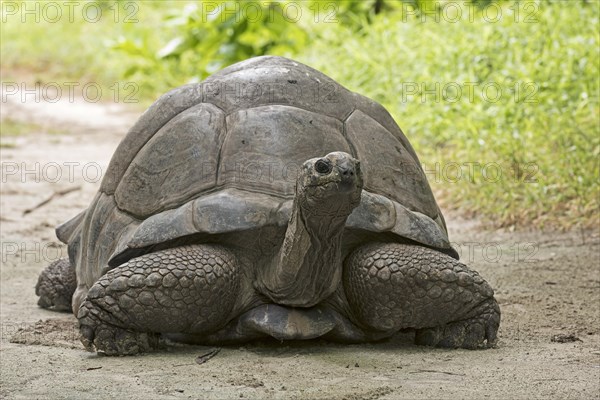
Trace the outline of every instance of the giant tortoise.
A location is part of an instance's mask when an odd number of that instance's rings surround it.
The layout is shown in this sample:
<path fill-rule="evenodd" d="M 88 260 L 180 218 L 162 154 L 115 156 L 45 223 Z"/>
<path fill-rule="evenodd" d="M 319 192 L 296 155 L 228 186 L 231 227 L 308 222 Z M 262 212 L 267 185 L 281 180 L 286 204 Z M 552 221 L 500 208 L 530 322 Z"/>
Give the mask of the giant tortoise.
<path fill-rule="evenodd" d="M 414 330 L 416 344 L 446 347 L 478 348 L 494 346 L 501 315 L 490 285 L 463 264 L 449 242 L 445 222 L 412 146 L 386 110 L 376 102 L 352 92 L 316 70 L 287 58 L 267 56 L 250 59 L 221 70 L 201 83 L 182 86 L 163 95 L 140 118 L 116 149 L 98 192 L 87 209 L 56 229 L 57 237 L 68 246 L 68 259 L 61 259 L 43 270 L 36 289 L 41 307 L 72 310 L 79 320 L 81 340 L 87 349 L 113 355 L 134 354 L 156 348 L 164 342 L 160 337 L 195 343 L 234 343 L 270 336 L 283 341 L 321 337 L 331 341 L 354 342 L 381 340 L 403 330 Z"/>

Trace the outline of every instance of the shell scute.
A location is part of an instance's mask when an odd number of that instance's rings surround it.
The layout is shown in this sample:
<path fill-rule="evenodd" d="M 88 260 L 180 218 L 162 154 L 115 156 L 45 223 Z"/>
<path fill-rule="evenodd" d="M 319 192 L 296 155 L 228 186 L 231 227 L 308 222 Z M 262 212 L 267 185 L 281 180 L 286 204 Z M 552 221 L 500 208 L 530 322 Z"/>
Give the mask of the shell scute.
<path fill-rule="evenodd" d="M 121 142 L 117 148 L 109 164 L 109 166 L 101 184 L 100 191 L 109 194 L 113 194 L 128 167 L 139 151 L 147 141 L 151 139 L 158 130 L 177 115 L 202 101 L 202 92 L 197 84 L 188 84 L 172 90 L 163 95 L 145 111 Z"/>
<path fill-rule="evenodd" d="M 204 102 L 209 102 L 219 107 L 227 114 L 244 109 L 267 105 L 288 105 L 343 120 L 353 111 L 354 97 L 352 93 L 332 79 L 318 71 L 300 63 L 280 57 L 273 57 L 265 56 L 245 61 L 225 69 L 211 76 L 201 84 Z"/>
<path fill-rule="evenodd" d="M 227 116 L 228 133 L 221 151 L 218 181 L 218 187 L 234 187 L 292 198 L 295 189 L 296 175 L 300 167 L 307 159 L 323 155 L 333 151 L 350 151 L 350 147 L 343 135 L 343 123 L 337 119 L 293 107 L 278 105 L 271 105 L 242 110 Z"/>
<path fill-rule="evenodd" d="M 216 168 L 225 130 L 225 118 L 220 110 L 209 104 L 199 104 L 181 113 L 166 124 L 146 143 L 131 162 L 115 192 L 115 198 L 119 208 L 136 216 L 148 216 L 161 211 L 179 206 L 203 191 L 211 189 L 216 185 Z"/>
<path fill-rule="evenodd" d="M 419 211 L 433 218 L 437 216 L 438 211 L 435 202 L 431 202 L 433 195 L 421 168 L 412 156 L 391 133 L 375 120 L 361 111 L 356 109 L 345 123 L 348 138 L 353 144 L 363 167 L 366 190 L 382 195 L 399 203 L 412 210 Z"/>

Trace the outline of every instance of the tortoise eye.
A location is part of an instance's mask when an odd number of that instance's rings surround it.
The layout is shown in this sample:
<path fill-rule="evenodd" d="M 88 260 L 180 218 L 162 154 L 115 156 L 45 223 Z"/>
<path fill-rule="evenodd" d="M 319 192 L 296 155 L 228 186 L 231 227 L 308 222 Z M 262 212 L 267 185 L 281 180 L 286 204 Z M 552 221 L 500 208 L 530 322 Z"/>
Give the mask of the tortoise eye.
<path fill-rule="evenodd" d="M 327 174 L 331 172 L 332 170 L 332 166 L 328 161 L 321 159 L 319 159 L 315 164 L 315 169 L 318 173 L 323 174 Z"/>

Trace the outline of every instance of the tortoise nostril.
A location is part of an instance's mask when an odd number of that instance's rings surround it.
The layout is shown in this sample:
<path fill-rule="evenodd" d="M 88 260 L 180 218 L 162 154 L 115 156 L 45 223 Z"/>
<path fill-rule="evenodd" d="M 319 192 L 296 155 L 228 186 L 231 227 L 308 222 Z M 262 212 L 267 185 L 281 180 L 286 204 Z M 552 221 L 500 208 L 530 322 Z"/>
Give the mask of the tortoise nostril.
<path fill-rule="evenodd" d="M 350 177 L 354 176 L 354 171 L 351 169 L 347 169 L 343 168 L 345 169 L 341 169 L 341 175 L 345 177 Z"/>

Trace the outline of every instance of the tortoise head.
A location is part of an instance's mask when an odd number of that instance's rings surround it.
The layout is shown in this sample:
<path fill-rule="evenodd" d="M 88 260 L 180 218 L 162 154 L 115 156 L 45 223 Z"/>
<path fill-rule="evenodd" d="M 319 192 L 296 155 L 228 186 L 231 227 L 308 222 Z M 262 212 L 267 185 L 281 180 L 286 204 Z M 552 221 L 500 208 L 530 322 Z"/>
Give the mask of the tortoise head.
<path fill-rule="evenodd" d="M 304 163 L 298 177 L 296 193 L 297 199 L 303 211 L 313 215 L 323 216 L 327 215 L 347 217 L 359 203 L 363 186 L 363 178 L 359 161 L 345 152 L 332 152 L 323 157 L 310 159 Z"/>

